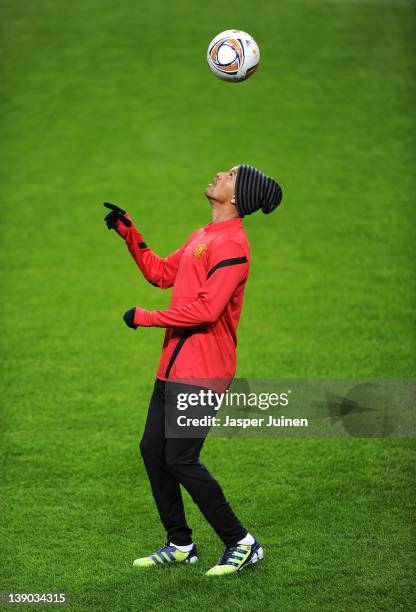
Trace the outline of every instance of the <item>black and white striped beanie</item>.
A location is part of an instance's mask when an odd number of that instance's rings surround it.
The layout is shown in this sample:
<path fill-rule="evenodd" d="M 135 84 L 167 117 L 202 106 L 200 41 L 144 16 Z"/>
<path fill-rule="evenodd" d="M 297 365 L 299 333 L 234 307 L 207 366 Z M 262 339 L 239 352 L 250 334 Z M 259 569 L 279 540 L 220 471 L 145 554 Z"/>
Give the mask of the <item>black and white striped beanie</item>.
<path fill-rule="evenodd" d="M 276 181 L 255 168 L 247 165 L 238 166 L 235 191 L 237 211 L 240 217 L 249 215 L 261 208 L 264 214 L 269 214 L 279 205 L 282 199 L 282 189 Z"/>

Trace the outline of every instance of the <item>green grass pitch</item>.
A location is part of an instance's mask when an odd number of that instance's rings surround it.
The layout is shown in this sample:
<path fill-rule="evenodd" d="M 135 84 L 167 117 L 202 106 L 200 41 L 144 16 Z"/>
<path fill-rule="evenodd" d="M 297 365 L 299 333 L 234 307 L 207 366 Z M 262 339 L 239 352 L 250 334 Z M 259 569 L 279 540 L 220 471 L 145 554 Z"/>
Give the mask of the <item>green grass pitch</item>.
<path fill-rule="evenodd" d="M 285 189 L 282 208 L 268 218 L 258 213 L 245 222 L 252 249 L 252 265 L 239 333 L 239 377 L 412 377 L 415 369 L 414 298 L 415 91 L 414 70 L 415 11 L 412 1 L 284 0 L 222 2 L 119 0 L 0 0 L 2 44 L 1 285 L 2 406 L 1 427 L 1 590 L 69 592 L 72 610 L 349 610 L 414 610 L 412 532 L 415 443 L 411 440 L 209 440 L 202 454 L 204 463 L 215 473 L 244 524 L 261 539 L 267 557 L 259 567 L 228 579 L 207 582 L 203 575 L 221 554 L 222 546 L 186 495 L 187 511 L 201 555 L 199 565 L 144 573 L 133 572 L 132 559 L 163 544 L 164 537 L 137 449 L 162 342 L 162 329 L 130 331 L 121 320 L 125 310 L 135 304 L 149 308 L 165 308 L 170 296 L 144 283 L 120 239 L 104 227 L 102 201 L 110 200 L 128 209 L 154 251 L 164 256 L 181 244 L 192 230 L 211 220 L 203 189 L 215 172 L 246 161 L 277 177 Z M 212 76 L 205 63 L 206 47 L 215 33 L 236 26 L 254 34 L 263 55 L 258 73 L 244 84 L 227 84 Z"/>

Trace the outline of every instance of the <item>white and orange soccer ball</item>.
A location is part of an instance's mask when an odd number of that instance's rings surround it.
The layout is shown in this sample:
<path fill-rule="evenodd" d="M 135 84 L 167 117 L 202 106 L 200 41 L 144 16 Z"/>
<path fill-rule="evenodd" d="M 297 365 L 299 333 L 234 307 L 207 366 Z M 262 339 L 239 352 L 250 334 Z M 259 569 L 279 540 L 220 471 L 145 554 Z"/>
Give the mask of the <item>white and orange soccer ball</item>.
<path fill-rule="evenodd" d="M 251 35 L 243 31 L 235 29 L 231 29 L 220 33 L 213 39 L 209 45 L 207 53 L 207 58 L 208 64 L 212 72 L 219 78 L 227 81 L 236 82 L 243 81 L 252 75 L 258 67 L 260 59 L 260 53 L 258 45 Z"/>

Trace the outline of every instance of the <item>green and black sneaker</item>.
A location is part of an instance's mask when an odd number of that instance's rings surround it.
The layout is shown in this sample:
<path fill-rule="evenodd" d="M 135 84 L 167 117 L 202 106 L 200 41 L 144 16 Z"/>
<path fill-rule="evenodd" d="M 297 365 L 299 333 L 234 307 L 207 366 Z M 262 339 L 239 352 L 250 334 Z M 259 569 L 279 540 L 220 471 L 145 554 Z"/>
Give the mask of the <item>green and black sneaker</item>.
<path fill-rule="evenodd" d="M 133 567 L 145 568 L 172 563 L 181 563 L 183 562 L 192 564 L 198 561 L 196 546 L 194 544 L 190 552 L 183 552 L 168 542 L 165 545 L 149 556 L 136 559 L 133 563 Z"/>
<path fill-rule="evenodd" d="M 206 572 L 206 576 L 219 576 L 234 573 L 240 571 L 246 567 L 254 564 L 263 559 L 264 553 L 260 544 L 256 539 L 252 545 L 246 545 L 238 544 L 232 547 L 226 549 L 216 565 Z"/>

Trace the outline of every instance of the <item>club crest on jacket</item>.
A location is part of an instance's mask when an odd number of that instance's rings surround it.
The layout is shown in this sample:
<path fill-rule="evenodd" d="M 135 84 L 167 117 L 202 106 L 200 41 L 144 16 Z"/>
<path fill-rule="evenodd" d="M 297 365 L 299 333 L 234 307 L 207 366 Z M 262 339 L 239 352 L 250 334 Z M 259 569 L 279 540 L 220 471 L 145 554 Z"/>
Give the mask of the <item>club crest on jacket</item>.
<path fill-rule="evenodd" d="M 199 258 L 203 256 L 205 254 L 207 247 L 207 245 L 205 244 L 200 244 L 202 245 L 198 245 L 194 250 L 193 254 L 194 256 Z"/>

